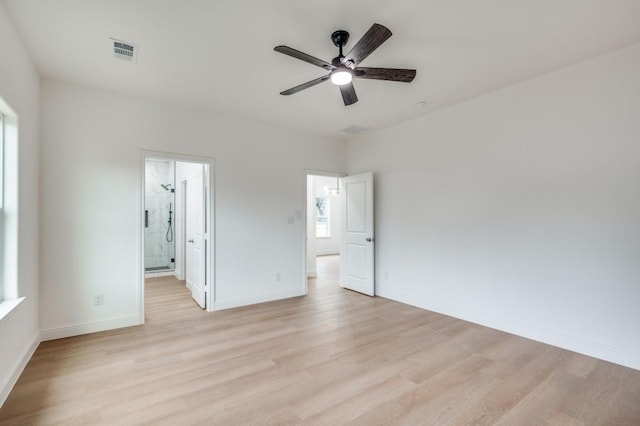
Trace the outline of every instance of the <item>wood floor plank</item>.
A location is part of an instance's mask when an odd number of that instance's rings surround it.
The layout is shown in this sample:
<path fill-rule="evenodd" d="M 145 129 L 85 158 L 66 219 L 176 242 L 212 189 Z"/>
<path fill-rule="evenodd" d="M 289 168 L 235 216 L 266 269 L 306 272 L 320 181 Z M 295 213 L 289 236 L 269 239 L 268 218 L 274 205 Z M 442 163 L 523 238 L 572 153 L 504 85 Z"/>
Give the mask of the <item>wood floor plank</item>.
<path fill-rule="evenodd" d="M 200 311 L 183 283 L 170 276 L 151 279 L 146 284 L 146 325 L 41 343 L 0 412 L 0 425 L 131 425 L 224 424 L 235 425 L 446 424 L 640 425 L 640 372 L 439 314 L 380 298 L 372 298 L 338 288 L 337 257 L 319 257 L 319 278 L 310 281 L 308 296 L 211 313 Z"/>

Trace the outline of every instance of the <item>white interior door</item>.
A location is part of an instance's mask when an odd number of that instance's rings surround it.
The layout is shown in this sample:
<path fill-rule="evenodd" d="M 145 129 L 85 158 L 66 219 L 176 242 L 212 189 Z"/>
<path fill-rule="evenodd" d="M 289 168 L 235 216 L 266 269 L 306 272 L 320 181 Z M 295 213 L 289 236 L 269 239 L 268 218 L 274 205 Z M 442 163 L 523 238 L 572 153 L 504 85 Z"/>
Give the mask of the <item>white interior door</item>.
<path fill-rule="evenodd" d="M 341 254 L 341 276 L 340 283 L 342 287 L 372 296 L 375 294 L 374 269 L 374 225 L 373 174 L 369 172 L 361 174 L 350 176 L 341 179 L 341 192 L 343 211 L 342 247 Z"/>
<path fill-rule="evenodd" d="M 205 243 L 204 234 L 205 230 L 204 185 L 204 180 L 203 167 L 201 164 L 194 172 L 190 174 L 186 181 L 186 237 L 187 241 L 186 248 L 186 273 L 185 275 L 187 287 L 191 290 L 193 299 L 197 302 L 200 307 L 204 309 L 206 306 L 206 295 L 205 291 L 206 279 L 205 268 L 206 264 L 205 259 Z"/>

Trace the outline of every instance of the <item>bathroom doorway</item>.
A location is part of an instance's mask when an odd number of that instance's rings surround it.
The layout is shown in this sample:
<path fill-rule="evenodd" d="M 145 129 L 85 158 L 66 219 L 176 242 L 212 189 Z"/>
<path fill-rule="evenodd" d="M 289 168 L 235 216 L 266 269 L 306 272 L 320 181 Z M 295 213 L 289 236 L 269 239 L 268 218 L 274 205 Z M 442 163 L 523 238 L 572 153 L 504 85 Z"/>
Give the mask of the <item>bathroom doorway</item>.
<path fill-rule="evenodd" d="M 142 246 L 143 272 L 141 281 L 140 302 L 142 318 L 150 319 L 144 303 L 157 315 L 168 295 L 172 294 L 170 303 L 179 303 L 196 308 L 213 311 L 213 234 L 212 230 L 213 196 L 212 161 L 206 158 L 143 152 L 142 226 Z"/>

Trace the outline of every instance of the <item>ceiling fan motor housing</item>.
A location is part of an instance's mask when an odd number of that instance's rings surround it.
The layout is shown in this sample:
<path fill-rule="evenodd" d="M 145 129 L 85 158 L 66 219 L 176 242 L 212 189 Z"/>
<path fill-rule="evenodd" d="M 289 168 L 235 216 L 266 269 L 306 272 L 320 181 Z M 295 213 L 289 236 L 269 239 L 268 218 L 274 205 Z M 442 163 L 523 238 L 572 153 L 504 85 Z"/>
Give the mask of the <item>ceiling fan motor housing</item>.
<path fill-rule="evenodd" d="M 345 46 L 349 39 L 349 34 L 347 31 L 343 30 L 337 30 L 332 33 L 331 38 L 332 41 L 335 46 L 340 47 L 341 47 Z"/>

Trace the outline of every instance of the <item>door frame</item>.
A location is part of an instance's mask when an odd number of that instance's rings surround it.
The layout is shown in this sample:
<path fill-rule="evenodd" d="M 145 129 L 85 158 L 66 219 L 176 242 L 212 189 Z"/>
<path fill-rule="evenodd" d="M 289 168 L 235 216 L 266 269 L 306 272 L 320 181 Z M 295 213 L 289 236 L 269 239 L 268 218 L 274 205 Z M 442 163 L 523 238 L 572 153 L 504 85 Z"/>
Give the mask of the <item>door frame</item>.
<path fill-rule="evenodd" d="M 180 211 L 183 216 L 180 222 L 180 229 L 181 243 L 180 251 L 182 258 L 182 266 L 180 272 L 179 280 L 186 280 L 186 259 L 185 261 L 186 254 L 186 220 L 184 220 L 184 213 L 186 209 L 186 186 L 187 182 L 184 180 L 176 184 L 176 188 L 180 185 L 180 198 L 179 202 L 180 207 Z M 176 226 L 176 235 L 178 235 L 178 229 Z M 176 215 L 178 210 L 176 209 Z M 177 250 L 176 252 L 176 258 L 177 256 Z M 177 224 L 177 220 L 175 223 Z"/>
<path fill-rule="evenodd" d="M 336 178 L 341 178 L 347 176 L 345 173 L 337 172 L 316 170 L 310 169 L 305 169 L 303 177 L 303 200 L 304 198 L 302 214 L 304 226 L 304 229 L 302 241 L 303 248 L 302 252 L 303 268 L 303 279 L 304 295 L 308 295 L 307 258 L 307 242 L 308 216 L 308 191 L 307 184 L 308 176 L 322 176 Z"/>
<path fill-rule="evenodd" d="M 139 228 L 138 267 L 138 288 L 139 324 L 145 324 L 145 306 L 144 299 L 145 293 L 144 244 L 145 240 L 144 229 L 145 183 L 145 160 L 167 160 L 179 162 L 187 162 L 203 164 L 207 166 L 206 174 L 204 178 L 205 186 L 205 222 L 207 231 L 205 235 L 205 266 L 206 270 L 205 277 L 207 289 L 206 296 L 206 311 L 214 311 L 215 293 L 215 212 L 214 158 L 159 151 L 139 150 L 140 180 L 138 203 L 138 218 L 137 223 Z"/>

